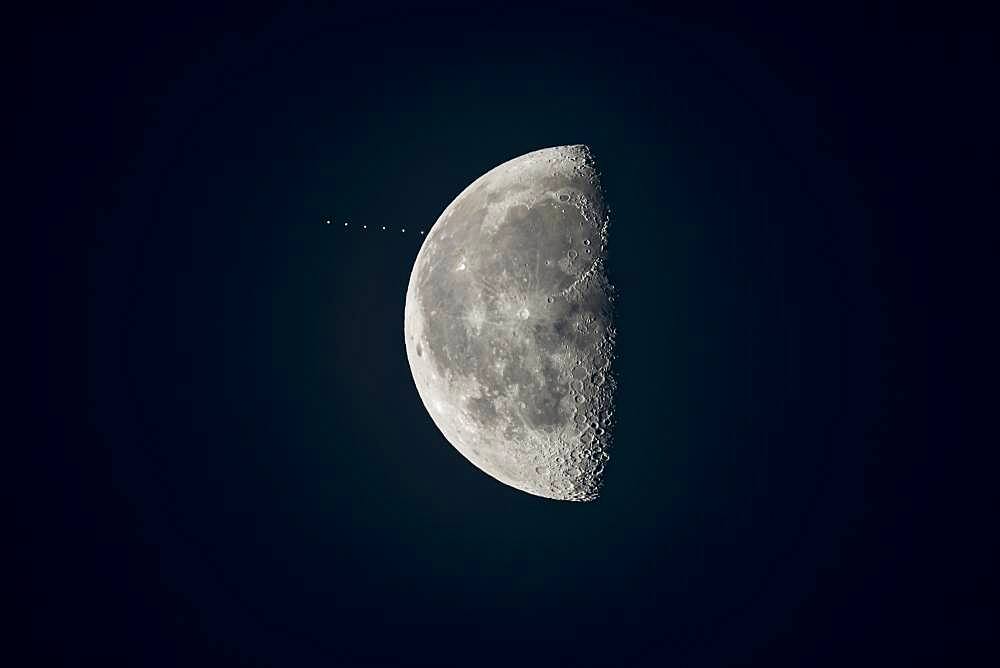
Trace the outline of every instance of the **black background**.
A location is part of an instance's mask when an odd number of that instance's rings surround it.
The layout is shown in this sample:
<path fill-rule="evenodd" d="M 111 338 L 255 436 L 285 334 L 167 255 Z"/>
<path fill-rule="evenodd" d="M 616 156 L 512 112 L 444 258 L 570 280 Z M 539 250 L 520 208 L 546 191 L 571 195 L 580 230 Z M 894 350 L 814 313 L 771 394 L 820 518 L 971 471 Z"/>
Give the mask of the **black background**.
<path fill-rule="evenodd" d="M 952 220 L 977 215 L 969 199 L 944 197 L 948 171 L 981 160 L 990 148 L 966 129 L 990 116 L 967 92 L 982 85 L 994 47 L 984 34 L 913 29 L 891 12 L 684 19 L 650 11 L 564 6 L 505 10 L 62 11 L 30 23 L 32 91 L 29 133 L 40 178 L 28 274 L 33 357 L 30 465 L 43 476 L 20 501 L 25 634 L 35 664 L 110 665 L 864 665 L 981 660 L 997 629 L 987 475 L 952 456 L 968 436 L 933 390 L 949 390 L 938 366 L 948 315 L 934 309 L 939 232 Z M 459 191 L 489 168 L 532 149 L 587 142 L 598 156 L 613 211 L 610 272 L 620 291 L 618 432 L 603 498 L 592 504 L 557 503 L 508 489 L 472 467 L 441 437 L 418 399 L 402 346 L 402 301 L 420 236 Z"/>

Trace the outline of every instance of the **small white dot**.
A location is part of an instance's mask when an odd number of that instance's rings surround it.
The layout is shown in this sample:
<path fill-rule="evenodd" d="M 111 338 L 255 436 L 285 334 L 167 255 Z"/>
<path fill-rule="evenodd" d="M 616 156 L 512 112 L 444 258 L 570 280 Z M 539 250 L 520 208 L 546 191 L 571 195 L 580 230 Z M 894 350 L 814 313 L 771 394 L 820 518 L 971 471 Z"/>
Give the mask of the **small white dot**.
<path fill-rule="evenodd" d="M 328 220 L 326 222 L 327 225 L 331 224 L 331 222 L 332 221 Z"/>
<path fill-rule="evenodd" d="M 363 225 L 363 229 L 367 229 L 367 225 Z"/>
<path fill-rule="evenodd" d="M 348 224 L 346 221 L 344 224 L 345 228 L 346 226 L 347 228 Z"/>
<path fill-rule="evenodd" d="M 401 231 L 404 232 L 405 232 L 405 228 L 402 228 Z"/>
<path fill-rule="evenodd" d="M 385 226 L 382 226 L 382 229 L 383 231 L 387 229 L 386 228 Z"/>

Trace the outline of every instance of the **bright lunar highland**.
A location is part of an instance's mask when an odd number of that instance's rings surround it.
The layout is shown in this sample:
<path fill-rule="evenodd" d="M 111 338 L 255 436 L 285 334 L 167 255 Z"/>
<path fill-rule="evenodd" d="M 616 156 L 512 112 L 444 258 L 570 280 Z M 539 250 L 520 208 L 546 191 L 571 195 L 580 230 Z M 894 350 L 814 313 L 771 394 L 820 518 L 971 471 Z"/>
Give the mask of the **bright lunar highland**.
<path fill-rule="evenodd" d="M 558 500 L 589 501 L 598 497 L 613 435 L 615 382 L 613 368 L 616 334 L 613 319 L 614 290 L 606 274 L 609 213 L 595 159 L 586 145 L 573 145 L 537 150 L 499 165 L 473 182 L 446 208 L 427 235 L 414 263 L 405 300 L 404 335 L 408 360 L 419 395 L 437 427 L 462 455 L 496 480 L 528 493 Z"/>

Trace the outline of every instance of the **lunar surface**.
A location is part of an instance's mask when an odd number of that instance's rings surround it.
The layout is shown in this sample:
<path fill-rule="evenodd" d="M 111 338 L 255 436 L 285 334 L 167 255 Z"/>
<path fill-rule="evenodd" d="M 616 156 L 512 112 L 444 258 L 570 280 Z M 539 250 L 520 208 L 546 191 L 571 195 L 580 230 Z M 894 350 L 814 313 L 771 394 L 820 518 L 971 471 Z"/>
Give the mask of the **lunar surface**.
<path fill-rule="evenodd" d="M 411 274 L 405 302 L 404 333 L 407 356 L 418 392 L 433 421 L 451 444 L 474 465 L 502 483 L 531 494 L 559 500 L 588 501 L 598 498 L 613 434 L 615 381 L 613 367 L 616 334 L 613 319 L 614 290 L 605 273 L 609 216 L 595 159 L 585 145 L 572 145 L 534 151 L 497 166 L 473 182 L 445 209 L 422 244 Z"/>

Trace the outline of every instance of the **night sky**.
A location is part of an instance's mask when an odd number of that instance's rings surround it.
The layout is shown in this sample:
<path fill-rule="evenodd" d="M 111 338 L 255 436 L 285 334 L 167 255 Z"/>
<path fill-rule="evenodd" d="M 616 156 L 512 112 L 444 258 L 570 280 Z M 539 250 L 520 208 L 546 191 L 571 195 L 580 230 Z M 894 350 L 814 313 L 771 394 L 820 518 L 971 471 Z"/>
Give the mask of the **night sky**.
<path fill-rule="evenodd" d="M 942 457 L 963 438 L 930 395 L 939 344 L 929 303 L 937 219 L 928 159 L 956 164 L 979 151 L 959 129 L 986 111 L 969 104 L 963 122 L 939 122 L 994 47 L 982 37 L 906 31 L 886 12 L 680 20 L 655 13 L 563 6 L 550 9 L 463 10 L 149 11 L 56 13 L 31 23 L 32 116 L 28 126 L 41 170 L 28 273 L 32 350 L 29 466 L 43 477 L 21 501 L 17 543 L 29 546 L 16 577 L 27 593 L 20 622 L 35 665 L 515 666 L 969 665 L 995 638 L 996 553 L 982 520 L 992 494 Z M 445 441 L 422 406 L 406 362 L 402 330 L 405 289 L 422 237 L 457 193 L 491 167 L 534 149 L 588 143 L 597 158 L 611 208 L 609 273 L 619 292 L 618 429 L 601 500 L 580 505 L 528 496 L 482 474 Z"/>

